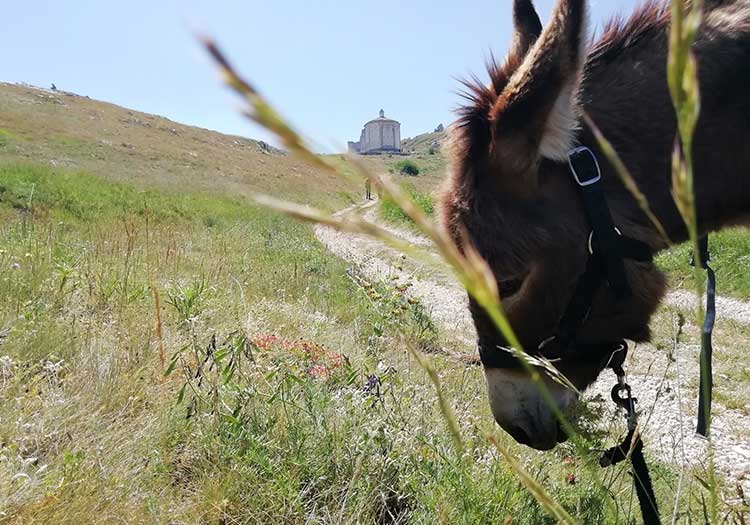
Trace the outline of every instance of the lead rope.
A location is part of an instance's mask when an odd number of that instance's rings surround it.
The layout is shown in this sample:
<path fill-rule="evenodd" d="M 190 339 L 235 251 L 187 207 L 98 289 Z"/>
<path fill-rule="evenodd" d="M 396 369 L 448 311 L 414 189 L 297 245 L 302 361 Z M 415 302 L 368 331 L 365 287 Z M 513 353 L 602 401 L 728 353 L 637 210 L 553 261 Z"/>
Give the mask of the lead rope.
<path fill-rule="evenodd" d="M 560 322 L 555 336 L 540 345 L 540 350 L 553 339 L 564 349 L 572 342 L 588 315 L 595 293 L 604 280 L 607 284 L 617 300 L 627 299 L 632 293 L 626 276 L 624 261 L 625 257 L 640 261 L 650 261 L 652 256 L 650 247 L 643 242 L 623 236 L 615 226 L 607 202 L 602 183 L 601 171 L 595 154 L 588 147 L 578 147 L 568 152 L 568 162 L 571 173 L 578 186 L 585 213 L 592 230 L 589 240 L 589 258 L 586 269 Z M 636 399 L 625 379 L 623 365 L 627 352 L 627 344 L 622 340 L 611 356 L 608 365 L 617 374 L 617 383 L 611 391 L 612 400 L 626 411 L 628 432 L 624 440 L 618 445 L 606 451 L 599 461 L 602 467 L 614 465 L 630 457 L 632 465 L 632 474 L 644 525 L 660 525 L 660 521 L 657 504 L 651 480 L 643 453 L 643 443 L 637 428 Z"/>
<path fill-rule="evenodd" d="M 627 350 L 627 345 L 623 342 L 623 347 L 612 356 L 610 366 L 617 376 L 617 382 L 611 391 L 611 398 L 617 405 L 625 409 L 626 414 L 628 433 L 620 444 L 605 451 L 600 460 L 600 465 L 604 467 L 615 465 L 626 459 L 629 453 L 632 466 L 632 476 L 644 525 L 661 525 L 657 503 L 647 465 L 643 453 L 643 442 L 640 435 L 637 431 L 637 415 L 635 407 L 637 400 L 632 394 L 631 387 L 625 382 L 625 373 L 622 366 Z"/>
<path fill-rule="evenodd" d="M 710 430 L 710 426 L 713 382 L 712 377 L 712 333 L 716 317 L 715 301 L 716 289 L 716 280 L 714 270 L 707 264 L 710 260 L 710 253 L 708 247 L 708 236 L 703 236 L 699 240 L 700 267 L 706 270 L 707 275 L 706 296 L 706 308 L 701 337 L 700 364 L 700 382 L 698 408 L 698 416 L 696 433 L 704 437 L 708 437 Z M 695 266 L 694 257 L 690 264 Z"/>

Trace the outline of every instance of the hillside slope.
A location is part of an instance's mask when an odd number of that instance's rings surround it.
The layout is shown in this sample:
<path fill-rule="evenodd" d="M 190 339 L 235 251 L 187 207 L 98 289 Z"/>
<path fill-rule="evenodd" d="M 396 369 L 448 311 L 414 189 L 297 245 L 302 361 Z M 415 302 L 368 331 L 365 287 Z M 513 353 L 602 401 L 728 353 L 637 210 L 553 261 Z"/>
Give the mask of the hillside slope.
<path fill-rule="evenodd" d="M 255 192 L 268 193 L 335 210 L 351 200 L 346 193 L 356 188 L 340 179 L 312 168 L 279 150 L 257 141 L 180 124 L 165 118 L 136 111 L 70 93 L 26 86 L 0 83 L 0 163 L 29 161 L 84 171 L 115 181 L 162 188 L 245 196 Z"/>
<path fill-rule="evenodd" d="M 632 481 L 623 469 L 610 471 L 605 484 L 587 468 L 599 455 L 589 451 L 612 443 L 593 431 L 597 403 L 583 413 L 581 449 L 570 441 L 548 455 L 530 451 L 499 431 L 490 413 L 481 367 L 467 365 L 475 354 L 473 347 L 456 340 L 457 330 L 432 321 L 437 312 L 408 293 L 427 274 L 437 275 L 433 266 L 395 254 L 396 268 L 408 280 L 370 279 L 360 266 L 338 258 L 315 238 L 311 227 L 240 199 L 257 190 L 333 208 L 356 196 L 349 187 L 256 142 L 180 125 L 163 119 L 68 94 L 0 84 L 0 525 L 134 524 L 475 523 L 552 523 L 497 451 L 503 448 L 539 480 L 547 493 L 582 523 L 632 523 L 635 511 L 618 503 L 632 500 Z M 687 520 L 700 521 L 706 472 L 686 469 L 679 502 L 674 503 L 677 472 L 650 460 L 662 509 L 677 505 Z M 717 348 L 717 357 L 726 360 L 716 394 L 745 385 L 743 355 Z M 426 186 L 440 179 L 440 154 L 425 152 L 410 157 L 425 170 L 418 176 L 402 178 Z M 427 352 L 437 375 L 422 369 L 407 349 Z M 402 157 L 383 156 L 363 159 L 386 172 Z M 376 265 L 388 254 L 373 242 L 364 255 Z M 721 514 L 735 511 L 722 499 Z M 672 335 L 672 322 L 659 333 Z M 443 411 L 457 414 L 452 425 Z"/>
<path fill-rule="evenodd" d="M 432 131 L 434 132 L 425 133 L 412 137 L 408 137 L 402 140 L 401 144 L 404 151 L 414 152 L 418 154 L 429 154 L 429 150 L 438 151 L 445 141 L 447 137 L 447 133 L 444 131 Z"/>

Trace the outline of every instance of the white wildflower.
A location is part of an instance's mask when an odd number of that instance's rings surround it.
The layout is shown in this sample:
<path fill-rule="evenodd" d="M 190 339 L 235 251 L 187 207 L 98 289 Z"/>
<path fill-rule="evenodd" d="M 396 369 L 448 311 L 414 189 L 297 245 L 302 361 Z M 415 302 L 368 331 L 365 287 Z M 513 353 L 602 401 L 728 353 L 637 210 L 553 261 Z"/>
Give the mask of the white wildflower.
<path fill-rule="evenodd" d="M 13 377 L 14 373 L 15 365 L 13 358 L 7 355 L 3 355 L 5 356 L 0 356 L 0 379 L 2 379 L 4 385 L 7 380 Z"/>
<path fill-rule="evenodd" d="M 55 362 L 48 360 L 44 363 L 43 368 L 50 376 L 55 377 L 59 374 L 62 369 L 64 364 L 64 360 L 62 360 Z"/>

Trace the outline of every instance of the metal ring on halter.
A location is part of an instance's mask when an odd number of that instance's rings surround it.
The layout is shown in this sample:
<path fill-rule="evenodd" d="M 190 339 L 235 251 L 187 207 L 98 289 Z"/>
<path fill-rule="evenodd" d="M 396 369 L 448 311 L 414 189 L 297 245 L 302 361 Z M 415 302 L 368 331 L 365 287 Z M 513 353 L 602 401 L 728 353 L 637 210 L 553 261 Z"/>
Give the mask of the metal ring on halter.
<path fill-rule="evenodd" d="M 593 249 L 593 237 L 594 231 L 592 230 L 589 235 L 587 245 L 588 243 L 588 250 L 591 256 L 594 252 Z M 620 230 L 616 227 L 614 227 L 615 232 L 620 236 L 622 236 L 622 234 Z"/>
<path fill-rule="evenodd" d="M 631 387 L 626 383 L 617 381 L 619 382 L 611 389 L 611 398 L 615 403 L 626 411 L 626 417 L 628 424 L 628 429 L 632 430 L 635 426 L 637 422 L 637 415 L 635 406 L 638 398 L 633 397 Z M 625 394 L 625 397 L 620 396 L 621 392 Z"/>
<path fill-rule="evenodd" d="M 616 375 L 618 380 L 621 384 L 624 383 L 624 371 L 621 364 L 625 361 L 626 355 L 622 357 L 622 359 L 615 362 L 615 356 L 621 352 L 627 352 L 628 348 L 627 344 L 623 341 L 624 342 L 619 343 L 618 348 L 611 352 L 607 361 L 604 368 L 612 368 Z M 617 363 L 613 367 L 613 362 Z"/>

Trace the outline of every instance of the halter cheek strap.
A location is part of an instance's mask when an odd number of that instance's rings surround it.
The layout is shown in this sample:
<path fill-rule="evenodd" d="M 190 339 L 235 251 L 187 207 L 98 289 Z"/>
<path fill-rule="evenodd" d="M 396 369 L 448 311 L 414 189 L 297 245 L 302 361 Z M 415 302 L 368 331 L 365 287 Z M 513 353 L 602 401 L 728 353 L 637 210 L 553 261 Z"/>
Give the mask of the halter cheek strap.
<path fill-rule="evenodd" d="M 629 452 L 633 467 L 633 475 L 644 524 L 653 525 L 661 523 L 649 474 L 642 451 L 643 445 L 636 427 L 636 400 L 625 380 L 623 365 L 628 346 L 623 339 L 594 344 L 577 341 L 580 332 L 590 315 L 595 295 L 602 286 L 608 286 L 616 300 L 625 300 L 633 295 L 625 271 L 624 259 L 640 262 L 651 262 L 653 258 L 651 248 L 642 241 L 623 235 L 614 224 L 602 186 L 601 172 L 596 156 L 588 147 L 578 147 L 568 153 L 568 162 L 571 173 L 578 187 L 586 218 L 592 230 L 588 238 L 589 257 L 584 271 L 578 279 L 574 292 L 559 322 L 555 334 L 539 344 L 538 353 L 547 358 L 563 358 L 567 360 L 591 360 L 596 358 L 607 359 L 606 368 L 612 368 L 619 381 L 612 390 L 612 401 L 625 408 L 628 421 L 628 434 L 620 445 L 606 451 L 601 460 L 602 467 L 615 464 L 627 458 Z M 709 257 L 707 237 L 700 239 L 700 261 L 694 262 L 707 270 L 707 305 L 701 343 L 701 384 L 699 400 L 698 433 L 706 437 L 710 428 L 712 331 L 715 319 L 715 274 L 708 265 Z M 498 348 L 483 345 L 480 340 L 480 359 L 485 367 L 502 368 L 517 368 L 520 364 L 515 356 Z"/>
<path fill-rule="evenodd" d="M 625 343 L 621 339 L 591 344 L 577 341 L 578 335 L 590 315 L 595 295 L 603 285 L 608 285 L 617 300 L 624 300 L 633 295 L 625 273 L 624 258 L 642 262 L 651 262 L 653 257 L 650 247 L 642 241 L 624 235 L 615 227 L 602 186 L 601 172 L 596 156 L 589 148 L 579 147 L 569 153 L 568 162 L 571 173 L 578 187 L 587 220 L 592 229 L 587 239 L 586 248 L 589 254 L 585 269 L 578 280 L 572 296 L 558 323 L 555 333 L 540 344 L 537 354 L 550 359 L 561 358 L 569 360 L 590 360 L 598 358 L 605 359 L 616 351 Z M 480 358 L 484 366 L 495 368 L 519 368 L 520 364 L 512 354 L 480 341 L 479 348 Z"/>
<path fill-rule="evenodd" d="M 622 235 L 614 225 L 604 192 L 601 186 L 601 173 L 596 157 L 590 149 L 582 147 L 569 152 L 569 165 L 574 178 L 578 184 L 585 212 L 592 230 L 589 243 L 590 256 L 584 273 L 579 281 L 572 299 L 559 324 L 557 334 L 564 349 L 573 342 L 588 316 L 595 292 L 604 282 L 608 285 L 616 300 L 623 300 L 633 295 L 625 271 L 624 258 L 649 263 L 652 259 L 651 250 L 645 243 Z M 621 444 L 606 451 L 600 461 L 602 466 L 613 465 L 625 459 L 630 451 L 635 486 L 644 524 L 655 525 L 660 523 L 658 509 L 650 477 L 643 453 L 643 443 L 637 432 L 636 398 L 632 396 L 631 387 L 626 383 L 623 365 L 627 347 L 623 340 L 622 352 L 613 354 L 609 366 L 614 370 L 618 380 L 611 393 L 614 402 L 625 409 L 629 432 Z"/>
<path fill-rule="evenodd" d="M 568 162 L 571 173 L 577 185 L 587 220 L 592 230 L 588 238 L 587 246 L 589 257 L 584 271 L 578 280 L 572 296 L 558 324 L 555 334 L 540 345 L 539 352 L 548 357 L 580 358 L 581 350 L 592 345 L 583 345 L 576 340 L 591 311 L 595 295 L 603 285 L 607 285 L 617 300 L 625 300 L 633 294 L 626 276 L 624 260 L 628 259 L 640 262 L 651 262 L 653 257 L 650 247 L 642 241 L 623 235 L 614 224 L 602 185 L 601 171 L 595 155 L 589 148 L 579 147 L 569 153 Z M 620 339 L 595 346 L 604 348 L 604 352 L 621 344 Z"/>

